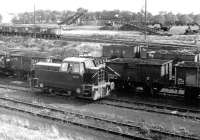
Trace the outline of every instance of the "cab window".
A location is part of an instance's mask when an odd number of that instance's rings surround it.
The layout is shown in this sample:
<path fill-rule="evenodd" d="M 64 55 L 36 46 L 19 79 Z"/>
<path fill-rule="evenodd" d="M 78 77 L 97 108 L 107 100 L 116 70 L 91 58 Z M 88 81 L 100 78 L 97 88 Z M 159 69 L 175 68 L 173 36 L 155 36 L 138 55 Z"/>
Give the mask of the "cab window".
<path fill-rule="evenodd" d="M 95 61 L 85 61 L 85 67 L 88 68 L 95 67 L 94 62 Z"/>
<path fill-rule="evenodd" d="M 60 71 L 64 72 L 73 73 L 80 73 L 80 64 L 78 63 L 63 63 L 61 66 L 61 67 Z"/>
<path fill-rule="evenodd" d="M 84 73 L 84 64 L 82 63 L 80 63 L 80 74 L 83 75 Z"/>
<path fill-rule="evenodd" d="M 68 68 L 68 65 L 70 64 L 66 63 L 62 63 L 60 71 L 65 72 L 67 72 Z"/>
<path fill-rule="evenodd" d="M 79 63 L 74 63 L 73 68 L 73 72 L 76 73 L 80 73 L 80 67 Z"/>

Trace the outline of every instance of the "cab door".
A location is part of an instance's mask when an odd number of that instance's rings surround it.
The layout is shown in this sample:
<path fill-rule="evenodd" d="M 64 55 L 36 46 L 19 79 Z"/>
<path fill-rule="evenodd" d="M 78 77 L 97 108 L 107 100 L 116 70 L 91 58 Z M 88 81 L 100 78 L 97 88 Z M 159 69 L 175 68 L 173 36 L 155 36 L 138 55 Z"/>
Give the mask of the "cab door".
<path fill-rule="evenodd" d="M 66 86 L 71 89 L 75 89 L 81 87 L 81 86 L 83 83 L 83 76 L 84 68 L 82 63 L 68 62 L 64 62 L 61 67 L 60 71 L 61 75 L 60 79 L 63 79 L 60 81 L 63 81 L 65 86 Z"/>

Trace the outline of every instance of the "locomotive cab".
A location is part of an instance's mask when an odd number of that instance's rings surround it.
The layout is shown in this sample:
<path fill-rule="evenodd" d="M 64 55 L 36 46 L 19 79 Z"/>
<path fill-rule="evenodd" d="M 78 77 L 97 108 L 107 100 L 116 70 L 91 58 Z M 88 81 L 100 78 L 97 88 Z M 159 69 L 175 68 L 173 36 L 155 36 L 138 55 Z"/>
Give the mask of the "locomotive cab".
<path fill-rule="evenodd" d="M 110 83 L 108 80 L 104 65 L 99 66 L 95 66 L 94 61 L 93 59 L 89 58 L 70 57 L 65 59 L 64 59 L 62 63 L 60 64 L 52 63 L 40 62 L 35 65 L 35 78 L 37 81 L 35 85 L 34 86 L 39 88 L 51 90 L 52 91 L 71 92 L 78 97 L 90 99 L 95 100 L 102 98 L 109 95 L 110 91 Z"/>

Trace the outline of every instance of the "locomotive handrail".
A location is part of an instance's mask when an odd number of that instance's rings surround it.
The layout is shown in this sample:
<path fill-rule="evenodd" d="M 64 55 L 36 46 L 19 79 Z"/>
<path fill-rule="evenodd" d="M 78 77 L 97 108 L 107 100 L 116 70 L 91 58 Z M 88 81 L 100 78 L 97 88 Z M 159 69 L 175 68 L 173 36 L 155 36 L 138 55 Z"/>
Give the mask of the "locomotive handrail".
<path fill-rule="evenodd" d="M 92 76 L 92 79 L 97 75 L 99 71 L 95 72 Z"/>
<path fill-rule="evenodd" d="M 120 77 L 122 76 L 110 67 L 108 66 L 105 67 L 107 68 L 113 72 L 113 73 L 119 77 Z"/>

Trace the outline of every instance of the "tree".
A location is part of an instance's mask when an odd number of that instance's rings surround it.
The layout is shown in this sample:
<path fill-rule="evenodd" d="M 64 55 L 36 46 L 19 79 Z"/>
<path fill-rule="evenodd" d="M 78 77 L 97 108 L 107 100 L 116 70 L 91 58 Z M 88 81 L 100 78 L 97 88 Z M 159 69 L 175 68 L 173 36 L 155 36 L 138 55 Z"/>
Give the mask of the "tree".
<path fill-rule="evenodd" d="M 159 14 L 159 15 L 154 16 L 153 21 L 154 24 L 165 24 L 165 22 L 166 20 L 164 15 Z"/>
<path fill-rule="evenodd" d="M 177 15 L 178 20 L 181 25 L 191 24 L 193 21 L 193 19 L 187 15 L 183 15 L 179 14 L 180 15 Z"/>
<path fill-rule="evenodd" d="M 14 16 L 11 21 L 13 24 L 18 24 L 19 22 L 18 18 L 15 16 Z"/>
<path fill-rule="evenodd" d="M 145 20 L 145 14 L 144 10 L 140 10 L 142 11 L 136 13 L 129 11 L 112 10 L 110 11 L 107 10 L 95 12 L 88 12 L 87 9 L 81 8 L 79 8 L 75 11 L 68 11 L 70 10 L 62 11 L 41 10 L 36 10 L 36 23 L 57 23 L 58 20 L 62 21 L 66 21 L 69 17 L 73 16 L 75 13 L 79 12 L 83 13 L 84 11 L 85 15 L 81 17 L 81 20 L 86 20 L 84 21 L 91 20 L 104 20 L 115 21 L 113 20 L 128 22 L 138 24 L 144 24 Z M 184 25 L 193 23 L 197 23 L 200 24 L 200 14 L 196 15 L 192 13 L 188 14 L 176 14 L 176 15 L 171 12 L 165 12 L 161 11 L 156 15 L 152 15 L 151 13 L 147 13 L 147 23 L 150 24 L 155 24 L 170 25 L 177 24 Z M 33 16 L 33 12 L 25 12 L 17 15 L 18 16 L 13 17 L 12 21 L 13 23 L 17 23 L 28 24 L 33 23 L 34 18 Z M 2 19 L 0 15 L 0 23 Z M 86 22 L 84 23 L 88 23 L 90 22 Z"/>
<path fill-rule="evenodd" d="M 196 15 L 195 15 L 193 20 L 194 22 L 195 23 L 200 24 L 200 14 Z"/>
<path fill-rule="evenodd" d="M 174 15 L 171 11 L 170 13 L 166 13 L 165 16 L 165 24 L 168 25 L 174 25 L 177 20 L 178 20 L 176 16 L 177 15 Z"/>

